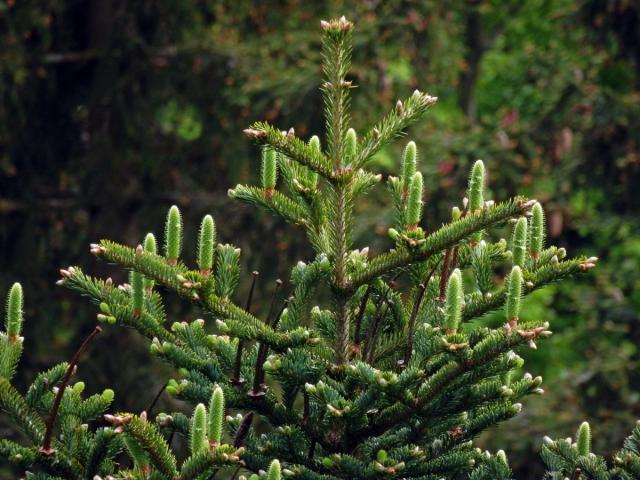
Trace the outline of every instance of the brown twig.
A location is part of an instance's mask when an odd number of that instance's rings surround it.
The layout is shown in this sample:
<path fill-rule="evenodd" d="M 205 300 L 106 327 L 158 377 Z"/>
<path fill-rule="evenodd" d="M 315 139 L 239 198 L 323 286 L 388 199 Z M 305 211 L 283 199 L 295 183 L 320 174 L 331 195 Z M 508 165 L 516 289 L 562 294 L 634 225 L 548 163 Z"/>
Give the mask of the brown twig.
<path fill-rule="evenodd" d="M 362 321 L 366 308 L 367 303 L 372 289 L 372 285 L 368 285 L 360 303 L 358 314 L 356 318 L 354 336 L 354 341 L 357 346 L 360 342 L 360 333 Z"/>
<path fill-rule="evenodd" d="M 428 274 L 423 282 L 419 286 L 409 322 L 408 329 L 407 344 L 404 358 L 399 363 L 402 367 L 406 367 L 409 361 L 413 348 L 413 342 L 415 330 L 415 321 L 426 289 L 432 277 L 439 265 L 440 260 L 438 260 Z"/>
<path fill-rule="evenodd" d="M 46 430 L 42 446 L 39 452 L 45 455 L 50 455 L 54 453 L 55 449 L 51 448 L 53 429 L 60 405 L 63 395 L 81 355 L 86 349 L 95 336 L 101 332 L 102 330 L 100 326 L 96 326 L 93 331 L 89 334 L 74 355 L 71 360 L 60 385 L 49 417 L 46 423 Z"/>
<path fill-rule="evenodd" d="M 265 380 L 264 364 L 268 351 L 268 346 L 265 342 L 261 342 L 259 347 L 256 360 L 253 387 L 249 394 L 250 396 L 257 397 L 264 395 L 264 378 Z M 270 313 L 267 319 L 267 325 L 268 325 L 275 329 L 283 312 L 291 299 L 286 299 L 272 323 L 270 320 L 272 308 L 270 309 Z M 278 287 L 283 283 L 279 281 Z"/>
<path fill-rule="evenodd" d="M 243 418 L 237 431 L 235 436 L 233 445 L 235 448 L 239 448 L 243 446 L 250 429 L 254 415 L 254 412 L 248 412 Z"/>
<path fill-rule="evenodd" d="M 375 349 L 375 342 L 377 338 L 378 328 L 383 316 L 382 308 L 386 302 L 388 304 L 388 298 L 395 284 L 395 280 L 391 280 L 385 293 L 380 298 L 376 306 L 375 312 L 371 320 L 370 320 L 364 344 L 363 359 L 365 361 L 370 362 L 373 357 L 373 353 Z"/>
<path fill-rule="evenodd" d="M 443 258 L 442 272 L 440 278 L 440 286 L 438 298 L 440 300 L 444 300 L 446 293 L 446 287 L 448 279 L 449 267 L 449 261 L 451 254 L 451 249 L 447 249 Z"/>
<path fill-rule="evenodd" d="M 151 412 L 152 410 L 155 406 L 160 397 L 165 390 L 166 388 L 166 384 L 162 386 L 162 387 L 155 396 L 148 408 L 145 411 L 147 412 L 148 416 L 151 416 Z"/>
<path fill-rule="evenodd" d="M 404 366 L 408 365 L 409 360 L 411 356 L 413 348 L 414 331 L 415 327 L 415 322 L 418 312 L 421 303 L 426 289 L 426 285 L 422 283 L 418 285 L 418 286 L 411 313 L 408 326 L 408 331 L 407 342 L 404 356 L 402 365 Z"/>

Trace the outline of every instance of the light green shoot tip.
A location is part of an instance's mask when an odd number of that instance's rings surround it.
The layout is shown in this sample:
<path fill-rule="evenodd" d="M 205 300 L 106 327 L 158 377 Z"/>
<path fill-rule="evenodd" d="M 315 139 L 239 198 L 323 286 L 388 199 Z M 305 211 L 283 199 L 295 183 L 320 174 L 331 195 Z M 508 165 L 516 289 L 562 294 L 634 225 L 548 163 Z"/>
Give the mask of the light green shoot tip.
<path fill-rule="evenodd" d="M 194 455 L 204 450 L 208 447 L 207 435 L 207 414 L 205 405 L 201 403 L 196 406 L 191 419 L 190 432 L 190 447 L 192 455 Z"/>
<path fill-rule="evenodd" d="M 591 431 L 590 426 L 588 422 L 583 422 L 580 426 L 577 432 L 577 448 L 579 455 L 584 456 L 588 455 L 591 450 Z"/>
<path fill-rule="evenodd" d="M 276 459 L 271 462 L 267 475 L 267 480 L 280 480 L 281 478 L 281 467 L 280 462 Z"/>
<path fill-rule="evenodd" d="M 511 273 L 508 278 L 506 309 L 507 322 L 517 321 L 519 317 L 520 306 L 520 302 L 522 294 L 522 272 L 520 267 L 516 265 L 512 269 Z"/>
<path fill-rule="evenodd" d="M 423 199 L 422 201 L 423 193 L 423 178 L 421 172 L 416 172 L 412 177 L 409 189 L 409 195 L 407 205 L 406 223 L 409 228 L 417 226 L 420 222 L 422 215 Z"/>
<path fill-rule="evenodd" d="M 177 206 L 173 205 L 170 209 L 168 213 L 165 228 L 165 254 L 170 263 L 176 263 L 181 253 L 182 233 L 182 221 L 181 214 Z"/>
<path fill-rule="evenodd" d="M 408 192 L 412 178 L 416 171 L 417 165 L 417 150 L 415 142 L 410 141 L 406 146 L 403 152 L 402 161 L 402 173 L 403 191 Z"/>
<path fill-rule="evenodd" d="M 21 284 L 16 282 L 11 287 L 8 297 L 6 311 L 6 330 L 8 337 L 14 341 L 16 339 L 20 336 L 23 319 L 23 292 Z"/>
<path fill-rule="evenodd" d="M 212 215 L 207 215 L 202 219 L 198 240 L 197 263 L 201 271 L 206 272 L 210 271 L 213 265 L 214 251 L 216 236 L 215 224 Z"/>
<path fill-rule="evenodd" d="M 157 252 L 157 244 L 156 239 L 153 233 L 147 233 L 145 237 L 143 245 L 144 251 L 149 253 L 156 254 Z"/>
<path fill-rule="evenodd" d="M 345 161 L 345 165 L 351 162 L 356 159 L 357 153 L 357 136 L 356 132 L 353 128 L 349 128 L 346 134 L 344 147 Z"/>
<path fill-rule="evenodd" d="M 514 230 L 512 244 L 513 264 L 522 267 L 524 267 L 526 257 L 527 237 L 528 224 L 525 217 L 520 217 L 517 222 Z"/>
<path fill-rule="evenodd" d="M 218 385 L 214 390 L 210 400 L 208 424 L 208 436 L 210 441 L 219 445 L 221 441 L 223 427 L 223 423 L 225 411 L 225 402 L 223 390 Z"/>
<path fill-rule="evenodd" d="M 540 203 L 536 203 L 532 209 L 532 215 L 530 229 L 530 252 L 533 260 L 537 260 L 544 247 L 545 237 L 545 222 L 543 209 Z"/>
<path fill-rule="evenodd" d="M 143 245 L 144 251 L 148 253 L 155 254 L 157 253 L 157 244 L 156 239 L 153 233 L 147 233 L 144 240 Z M 147 290 L 151 290 L 154 285 L 154 280 L 145 276 L 144 279 L 144 288 Z"/>
<path fill-rule="evenodd" d="M 462 305 L 464 297 L 462 282 L 462 278 L 460 270 L 456 268 L 451 274 L 447 285 L 445 311 L 445 326 L 448 331 L 455 332 L 459 326 L 462 316 Z"/>
<path fill-rule="evenodd" d="M 469 201 L 469 209 L 472 213 L 482 209 L 484 206 L 484 194 L 485 172 L 484 164 L 482 160 L 477 160 L 472 168 L 472 170 L 469 179 L 468 193 Z"/>

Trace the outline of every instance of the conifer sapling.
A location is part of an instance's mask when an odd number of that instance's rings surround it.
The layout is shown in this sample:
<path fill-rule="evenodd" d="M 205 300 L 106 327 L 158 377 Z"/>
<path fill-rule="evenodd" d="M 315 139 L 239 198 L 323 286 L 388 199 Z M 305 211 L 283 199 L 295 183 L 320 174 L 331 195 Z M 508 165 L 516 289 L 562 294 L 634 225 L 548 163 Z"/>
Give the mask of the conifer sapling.
<path fill-rule="evenodd" d="M 350 127 L 350 70 L 353 23 L 343 18 L 322 22 L 323 83 L 325 149 L 316 135 L 308 140 L 264 122 L 256 122 L 244 133 L 261 147 L 257 185 L 237 185 L 228 195 L 253 207 L 263 208 L 306 233 L 312 254 L 292 267 L 289 283 L 279 282 L 265 309 L 251 305 L 256 273 L 247 299 L 237 299 L 241 250 L 229 243 L 217 244 L 213 217 L 204 216 L 194 253 L 181 262 L 182 220 L 177 206 L 170 207 L 166 222 L 164 256 L 158 255 L 152 234 L 136 249 L 106 239 L 90 247 L 96 257 L 131 271 L 131 286 L 91 277 L 75 266 L 64 270 L 58 283 L 86 295 L 100 309 L 99 320 L 135 329 L 148 340 L 152 355 L 176 368 L 164 392 L 196 407 L 192 410 L 160 414 L 106 413 L 113 398 L 112 390 L 84 398 L 82 382 L 66 388 L 80 356 L 38 375 L 24 397 L 9 383 L 23 347 L 20 339 L 21 301 L 9 300 L 5 333 L 0 333 L 0 409 L 7 412 L 29 441 L 28 446 L 0 439 L 0 453 L 22 471 L 37 471 L 43 479 L 120 478 L 170 480 L 225 478 L 327 480 L 355 479 L 438 480 L 512 480 L 504 451 L 493 455 L 474 448 L 474 436 L 518 414 L 527 395 L 542 393 L 541 378 L 519 372 L 524 360 L 515 352 L 550 334 L 547 322 L 520 320 L 520 298 L 534 290 L 595 266 L 596 258 L 567 258 L 564 249 L 544 246 L 544 218 L 538 202 L 517 197 L 502 202 L 484 201 L 485 167 L 479 160 L 470 173 L 467 198 L 451 209 L 451 221 L 427 233 L 420 228 L 424 190 L 422 174 L 416 170 L 416 145 L 410 141 L 403 150 L 399 176 L 388 178 L 388 191 L 395 214 L 388 244 L 369 248 L 356 240 L 357 201 L 383 180 L 369 161 L 430 109 L 438 99 L 417 90 L 392 108 L 386 116 L 360 134 Z M 575 478 L 577 470 L 589 478 L 636 478 L 640 459 L 640 426 L 636 429 L 611 466 L 589 453 L 588 428 L 580 427 L 577 447 L 564 440 L 546 440 L 542 453 L 552 478 Z M 171 291 L 204 313 L 201 320 L 169 322 L 162 297 Z M 506 327 L 490 328 L 473 321 L 489 311 L 506 308 Z M 516 219 L 512 252 L 493 238 L 495 230 Z M 512 255 L 513 267 L 505 281 L 494 281 Z M 192 453 L 183 460 L 174 451 L 182 440 Z M 463 277 L 475 284 L 475 291 L 464 292 Z M 223 443 L 223 430 L 234 442 Z M 65 408 L 51 409 L 54 399 Z"/>

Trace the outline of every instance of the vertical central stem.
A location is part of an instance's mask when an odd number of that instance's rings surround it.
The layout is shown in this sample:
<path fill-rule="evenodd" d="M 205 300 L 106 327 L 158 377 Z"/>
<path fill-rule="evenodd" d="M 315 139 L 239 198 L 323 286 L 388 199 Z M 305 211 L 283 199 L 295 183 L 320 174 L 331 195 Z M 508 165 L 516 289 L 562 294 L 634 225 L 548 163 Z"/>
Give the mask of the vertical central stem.
<path fill-rule="evenodd" d="M 347 281 L 346 264 L 347 251 L 349 247 L 349 226 L 348 217 L 351 213 L 349 203 L 347 199 L 349 183 L 338 182 L 335 186 L 336 192 L 336 213 L 337 215 L 335 229 L 335 285 L 338 287 L 335 292 L 336 314 L 336 349 L 337 363 L 341 365 L 347 362 L 349 351 L 349 339 L 351 315 L 348 306 L 349 299 L 351 294 L 344 293 L 341 288 Z"/>

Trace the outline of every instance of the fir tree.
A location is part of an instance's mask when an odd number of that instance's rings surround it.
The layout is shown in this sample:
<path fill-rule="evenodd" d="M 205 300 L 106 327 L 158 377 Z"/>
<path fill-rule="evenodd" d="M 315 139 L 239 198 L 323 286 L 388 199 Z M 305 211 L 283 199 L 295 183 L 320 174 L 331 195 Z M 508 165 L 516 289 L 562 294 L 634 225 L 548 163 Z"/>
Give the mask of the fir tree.
<path fill-rule="evenodd" d="M 344 18 L 322 23 L 326 149 L 316 135 L 308 141 L 260 121 L 244 132 L 262 147 L 259 186 L 238 185 L 228 193 L 236 199 L 267 210 L 305 231 L 316 257 L 291 268 L 290 291 L 279 281 L 267 317 L 260 319 L 251 313 L 252 288 L 244 307 L 235 303 L 240 251 L 232 245 L 217 243 L 214 219 L 207 214 L 200 227 L 195 266 L 181 260 L 183 221 L 177 205 L 170 208 L 165 227 L 164 256 L 157 253 L 155 237 L 150 233 L 136 249 L 106 239 L 90 247 L 95 257 L 130 270 L 130 284 L 120 285 L 84 274 L 78 266 L 62 270 L 59 284 L 82 293 L 97 305 L 100 322 L 133 328 L 149 340 L 151 354 L 176 367 L 179 377 L 167 381 L 166 392 L 195 405 L 189 414 L 106 413 L 114 397 L 111 390 L 83 399 L 83 382 L 69 384 L 82 354 L 101 327 L 96 327 L 71 361 L 39 374 L 24 396 L 10 384 L 22 349 L 22 288 L 17 284 L 10 290 L 5 331 L 0 337 L 0 406 L 29 439 L 27 447 L 8 440 L 0 440 L 0 454 L 40 479 L 72 478 L 191 479 L 227 478 L 368 479 L 378 478 L 504 480 L 512 478 L 505 453 L 482 453 L 472 445 L 477 434 L 520 413 L 524 396 L 542 393 L 540 378 L 521 372 L 523 361 L 516 352 L 551 335 L 546 322 L 520 320 L 521 297 L 554 281 L 594 267 L 597 258 L 565 258 L 564 249 L 544 245 L 544 218 L 541 204 L 518 196 L 499 203 L 485 199 L 485 165 L 479 160 L 471 171 L 467 198 L 454 208 L 451 221 L 429 232 L 423 226 L 423 182 L 413 141 L 404 150 L 400 177 L 391 177 L 386 181 L 396 216 L 389 233 L 389 250 L 375 255 L 353 244 L 356 202 L 383 179 L 367 168 L 372 157 L 432 107 L 437 99 L 419 91 L 399 102 L 387 116 L 360 136 L 349 126 L 351 38 L 353 25 Z M 552 479 L 631 479 L 640 476 L 640 426 L 635 430 L 611 465 L 590 452 L 591 430 L 583 423 L 576 440 L 545 441 L 543 456 Z M 206 318 L 168 325 L 162 296 L 170 291 L 199 307 Z M 473 323 L 486 312 L 505 308 L 504 326 L 493 330 Z M 170 440 L 177 434 L 188 440 L 189 457 L 177 460 Z M 493 239 L 491 232 L 511 221 L 516 222 L 511 243 Z M 261 434 L 252 427 L 256 415 L 269 427 Z M 494 284 L 494 272 L 506 269 L 510 275 Z M 317 299 L 330 296 L 331 302 L 316 305 Z"/>

